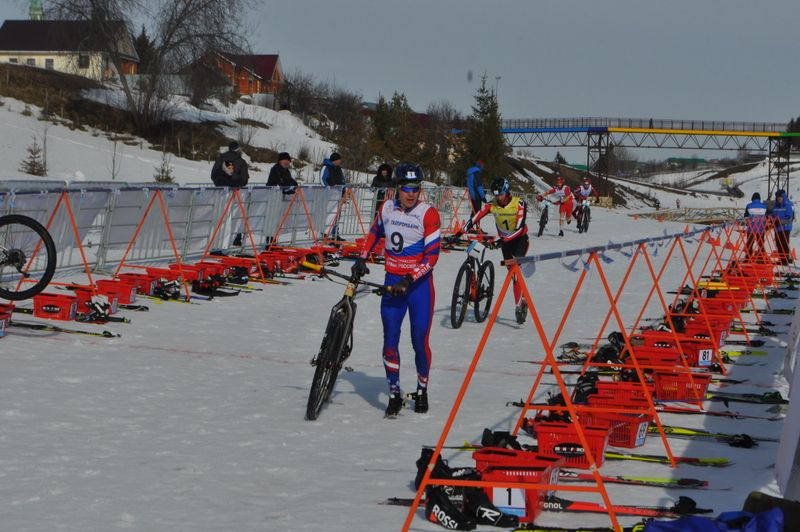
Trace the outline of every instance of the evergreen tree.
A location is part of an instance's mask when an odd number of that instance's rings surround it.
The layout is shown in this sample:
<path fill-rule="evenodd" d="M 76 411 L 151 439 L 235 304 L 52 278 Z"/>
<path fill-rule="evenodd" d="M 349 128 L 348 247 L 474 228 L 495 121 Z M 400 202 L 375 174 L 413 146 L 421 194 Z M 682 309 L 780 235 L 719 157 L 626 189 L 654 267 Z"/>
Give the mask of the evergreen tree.
<path fill-rule="evenodd" d="M 371 128 L 370 148 L 375 157 L 381 161 L 400 162 L 412 162 L 425 165 L 420 161 L 422 138 L 419 129 L 419 118 L 410 107 L 404 94 L 395 92 L 389 103 L 381 96 L 378 101 L 375 114 L 372 119 Z"/>
<path fill-rule="evenodd" d="M 47 176 L 47 171 L 42 148 L 39 146 L 35 136 L 33 136 L 33 142 L 26 150 L 28 154 L 27 158 L 23 160 L 20 166 L 20 171 L 31 175 L 40 176 Z"/>
<path fill-rule="evenodd" d="M 481 84 L 476 93 L 471 115 L 467 119 L 465 131 L 457 148 L 456 158 L 451 170 L 451 182 L 462 187 L 466 181 L 466 171 L 476 160 L 481 159 L 485 162 L 484 175 L 484 187 L 488 187 L 493 178 L 501 176 L 506 177 L 510 174 L 511 169 L 506 160 L 509 149 L 501 132 L 501 117 L 495 92 L 486 86 L 486 76 L 481 77 Z"/>
<path fill-rule="evenodd" d="M 146 32 L 144 25 L 142 25 L 141 31 L 134 41 L 134 47 L 138 55 L 140 60 L 138 68 L 140 72 L 148 72 L 154 56 L 154 47 L 152 42 Z"/>

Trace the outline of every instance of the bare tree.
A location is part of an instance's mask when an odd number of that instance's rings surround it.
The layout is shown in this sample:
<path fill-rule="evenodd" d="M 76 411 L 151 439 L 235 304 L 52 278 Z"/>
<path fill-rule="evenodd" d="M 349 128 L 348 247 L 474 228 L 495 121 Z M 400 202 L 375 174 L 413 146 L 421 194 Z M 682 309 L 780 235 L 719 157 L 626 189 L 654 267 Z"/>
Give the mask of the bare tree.
<path fill-rule="evenodd" d="M 227 51 L 238 52 L 248 49 L 243 22 L 255 0 L 53 0 L 48 3 L 47 17 L 51 19 L 90 21 L 90 32 L 85 37 L 86 46 L 94 45 L 104 48 L 118 74 L 124 73 L 123 62 L 133 52 L 132 21 L 141 22 L 151 36 L 153 55 L 140 73 L 138 86 L 132 86 L 122 74 L 119 79 L 134 124 L 138 131 L 142 132 L 166 119 L 170 107 L 165 103 L 167 92 L 167 76 L 193 63 L 212 51 Z"/>

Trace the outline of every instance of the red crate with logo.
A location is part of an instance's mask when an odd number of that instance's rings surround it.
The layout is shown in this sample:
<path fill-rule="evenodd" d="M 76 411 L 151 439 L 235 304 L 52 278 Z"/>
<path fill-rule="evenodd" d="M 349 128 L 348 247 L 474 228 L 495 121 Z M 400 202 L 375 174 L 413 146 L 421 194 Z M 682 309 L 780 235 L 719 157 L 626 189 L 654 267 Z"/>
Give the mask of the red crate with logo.
<path fill-rule="evenodd" d="M 77 297 L 72 294 L 61 294 L 43 292 L 34 296 L 34 317 L 67 321 L 74 320 L 77 314 Z"/>
<path fill-rule="evenodd" d="M 693 373 L 684 372 L 666 373 L 656 372 L 653 376 L 655 388 L 654 395 L 657 400 L 672 401 L 695 401 L 702 400 L 706 392 L 712 376 L 711 374 Z"/>
<path fill-rule="evenodd" d="M 557 485 L 560 468 L 566 463 L 563 458 L 542 455 L 534 452 L 493 447 L 486 447 L 472 453 L 477 469 L 481 474 L 481 480 L 490 481 L 513 482 Z M 526 489 L 499 487 L 483 488 L 496 507 L 505 513 L 519 516 L 521 522 L 532 522 L 542 510 L 542 498 L 550 494 L 553 490 Z"/>
<path fill-rule="evenodd" d="M 194 263 L 195 267 L 203 268 L 208 276 L 216 276 L 214 275 L 225 277 L 229 276 L 231 273 L 232 267 L 225 264 L 221 262 L 213 261 L 201 261 Z"/>
<path fill-rule="evenodd" d="M 196 281 L 201 282 L 206 279 L 206 271 L 204 267 L 182 263 L 181 264 L 173 263 L 169 265 L 169 269 L 180 275 L 182 271 L 184 282 L 192 282 Z"/>
<path fill-rule="evenodd" d="M 689 366 L 711 366 L 715 352 L 712 341 L 680 334 L 662 331 L 647 330 L 632 336 L 630 340 L 633 345 L 640 343 L 647 349 L 668 349 L 676 353 L 675 364 L 667 364 L 671 365 L 680 364 L 678 341 Z M 634 347 L 634 351 L 639 355 L 641 347 Z M 650 356 L 658 356 L 659 351 L 653 351 Z M 641 359 L 638 359 L 640 363 L 644 364 Z M 661 361 L 669 362 L 665 359 Z"/>
<path fill-rule="evenodd" d="M 110 300 L 116 297 L 119 304 L 131 304 L 136 301 L 137 287 L 135 284 L 119 279 L 110 280 L 106 279 L 96 281 L 98 293 L 107 296 Z"/>
<path fill-rule="evenodd" d="M 11 319 L 11 315 L 15 307 L 15 305 L 11 303 L 6 304 L 0 304 L 0 338 L 4 337 L 7 333 L 7 329 L 10 323 Z"/>
<path fill-rule="evenodd" d="M 637 382 L 619 381 L 606 381 L 600 380 L 595 383 L 599 395 L 604 395 L 613 397 L 620 401 L 627 401 L 628 399 L 645 400 L 645 391 L 641 383 Z M 652 385 L 646 384 L 650 389 L 652 394 Z"/>
<path fill-rule="evenodd" d="M 649 426 L 653 419 L 652 414 L 640 413 L 594 412 L 582 412 L 579 417 L 587 425 L 609 428 L 609 435 L 608 444 L 615 447 L 634 448 L 644 445 L 648 431 Z M 612 407 L 626 408 L 619 404 Z"/>
<path fill-rule="evenodd" d="M 93 290 L 86 288 L 76 288 L 73 292 L 77 300 L 77 314 L 86 314 L 92 312 L 88 305 L 95 293 Z M 118 309 L 118 300 L 117 296 L 112 296 L 105 294 L 101 294 L 108 298 L 110 307 L 108 311 L 109 315 L 116 313 Z"/>
<path fill-rule="evenodd" d="M 117 275 L 121 280 L 135 286 L 137 290 L 137 294 L 153 295 L 153 294 L 158 282 L 158 276 L 140 273 L 121 273 Z"/>
<path fill-rule="evenodd" d="M 227 266 L 233 268 L 246 268 L 249 275 L 251 275 L 258 272 L 258 268 L 255 259 L 251 258 L 242 257 L 214 256 L 214 258 Z"/>
<path fill-rule="evenodd" d="M 728 335 L 732 320 L 721 320 L 714 318 L 708 318 L 708 322 L 702 318 L 690 319 L 685 322 L 685 334 L 697 338 L 709 338 L 709 325 L 714 338 L 718 345 L 723 345 Z"/>
<path fill-rule="evenodd" d="M 588 469 L 590 465 L 585 451 L 578 438 L 577 430 L 573 423 L 553 422 L 539 422 L 534 425 L 540 454 L 564 459 L 567 466 L 584 469 Z M 604 427 L 582 426 L 591 453 L 598 468 L 602 465 L 609 438 L 609 429 Z"/>

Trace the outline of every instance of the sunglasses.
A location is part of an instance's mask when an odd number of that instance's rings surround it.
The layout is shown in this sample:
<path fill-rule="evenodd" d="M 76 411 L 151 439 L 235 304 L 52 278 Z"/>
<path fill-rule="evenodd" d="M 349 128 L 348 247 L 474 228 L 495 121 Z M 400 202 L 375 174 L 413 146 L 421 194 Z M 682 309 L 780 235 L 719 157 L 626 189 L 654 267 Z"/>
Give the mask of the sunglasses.
<path fill-rule="evenodd" d="M 405 185 L 400 187 L 401 192 L 410 193 L 419 192 L 421 188 L 420 185 Z"/>

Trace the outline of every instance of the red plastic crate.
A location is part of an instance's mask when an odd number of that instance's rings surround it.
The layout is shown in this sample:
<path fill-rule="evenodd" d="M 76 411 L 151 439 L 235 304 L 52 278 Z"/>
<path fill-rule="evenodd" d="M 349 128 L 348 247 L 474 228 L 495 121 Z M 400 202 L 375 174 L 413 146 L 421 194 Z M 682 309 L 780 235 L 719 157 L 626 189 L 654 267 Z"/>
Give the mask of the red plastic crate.
<path fill-rule="evenodd" d="M 599 395 L 611 396 L 621 401 L 625 401 L 629 399 L 638 399 L 645 400 L 645 393 L 641 383 L 637 382 L 617 381 L 597 381 L 596 385 Z"/>
<path fill-rule="evenodd" d="M 692 337 L 682 334 L 675 334 L 664 331 L 651 331 L 647 330 L 630 337 L 632 343 L 640 342 L 645 346 L 645 352 L 641 351 L 642 347 L 633 347 L 640 363 L 644 364 L 641 359 L 640 352 L 644 355 L 646 360 L 660 361 L 664 365 L 678 365 L 680 360 L 677 338 L 688 364 L 692 366 L 708 366 L 712 364 L 715 352 L 712 341 Z M 669 364 L 669 357 L 662 352 L 654 350 L 658 348 L 668 349 L 675 353 L 675 363 Z M 654 348 L 652 352 L 648 351 L 649 348 Z"/>
<path fill-rule="evenodd" d="M 137 288 L 137 294 L 153 295 L 153 294 L 158 282 L 158 276 L 138 273 L 122 273 L 117 275 L 123 281 L 133 285 Z"/>
<path fill-rule="evenodd" d="M 77 312 L 77 299 L 75 295 L 69 294 L 61 294 L 43 292 L 34 296 L 34 317 L 67 321 L 75 319 Z"/>
<path fill-rule="evenodd" d="M 711 379 L 713 375 L 708 374 L 694 373 L 663 373 L 657 372 L 653 375 L 655 387 L 655 399 L 660 400 L 695 401 L 702 400 L 706 392 Z"/>
<path fill-rule="evenodd" d="M 166 268 L 147 267 L 146 270 L 147 274 L 152 276 L 158 279 L 165 279 L 168 281 L 179 280 L 179 273 L 177 270 L 173 270 Z"/>
<path fill-rule="evenodd" d="M 481 474 L 481 479 L 487 481 L 499 481 L 557 485 L 560 467 L 565 463 L 563 458 L 546 456 L 533 452 L 493 447 L 486 447 L 473 453 L 477 469 Z M 527 489 L 497 487 L 493 488 L 484 488 L 487 494 L 498 508 L 505 512 L 519 516 L 522 522 L 532 522 L 542 510 L 542 496 L 550 494 L 553 490 Z"/>
<path fill-rule="evenodd" d="M 106 296 L 111 300 L 116 297 L 118 303 L 123 304 L 130 304 L 136 301 L 137 288 L 136 284 L 119 279 L 111 280 L 103 279 L 96 282 L 98 293 Z M 116 310 L 116 304 L 112 307 Z"/>
<path fill-rule="evenodd" d="M 14 304 L 8 303 L 10 304 L 0 304 L 0 338 L 4 337 L 7 333 L 7 329 L 10 323 L 11 319 L 11 315 L 15 307 Z"/>
<path fill-rule="evenodd" d="M 175 272 L 179 275 L 182 273 L 185 282 L 191 282 L 196 281 L 201 282 L 206 279 L 206 272 L 205 268 L 196 266 L 195 265 L 182 263 L 181 264 L 173 263 L 169 265 L 169 269 Z"/>
<path fill-rule="evenodd" d="M 642 397 L 629 397 L 621 398 L 613 395 L 602 393 L 589 395 L 587 404 L 591 406 L 597 406 L 613 408 L 636 409 L 640 409 L 644 410 L 650 408 L 646 398 Z"/>
<path fill-rule="evenodd" d="M 195 267 L 203 268 L 208 276 L 218 275 L 225 277 L 229 276 L 231 273 L 232 267 L 225 264 L 221 262 L 211 261 L 201 261 L 194 263 Z"/>
<path fill-rule="evenodd" d="M 717 320 L 709 318 L 708 325 L 705 319 L 700 318 L 696 319 L 690 319 L 685 322 L 685 334 L 698 338 L 709 338 L 709 324 L 713 335 L 718 345 L 723 345 L 728 335 L 730 326 L 732 320 L 726 320 L 725 324 Z"/>
<path fill-rule="evenodd" d="M 584 412 L 580 416 L 584 424 L 609 428 L 609 435 L 608 444 L 616 447 L 633 448 L 642 446 L 645 442 L 648 431 L 648 427 L 653 418 L 651 414 L 642 413 Z"/>
<path fill-rule="evenodd" d="M 588 469 L 590 465 L 585 451 L 578 438 L 577 430 L 572 423 L 552 422 L 540 422 L 535 424 L 535 429 L 538 442 L 539 453 L 543 455 L 564 458 L 567 466 L 583 469 Z M 602 465 L 609 438 L 609 428 L 586 426 L 583 429 L 588 445 L 598 468 Z"/>
<path fill-rule="evenodd" d="M 744 302 L 743 300 L 734 300 L 723 295 L 715 298 L 700 297 L 702 298 L 695 298 L 698 303 L 698 308 L 704 312 L 711 314 L 726 314 L 732 317 L 736 314 L 737 310 L 741 308 Z"/>
<path fill-rule="evenodd" d="M 72 293 L 76 296 L 77 304 L 77 314 L 86 314 L 91 312 L 88 305 L 95 293 L 93 290 L 86 288 L 76 288 Z M 118 300 L 116 296 L 110 296 L 106 294 L 102 294 L 107 297 L 110 305 L 109 311 L 108 312 L 110 315 L 116 313 L 118 309 Z"/>
<path fill-rule="evenodd" d="M 252 258 L 220 256 L 215 256 L 214 258 L 229 267 L 234 267 L 247 268 L 248 274 L 252 274 L 257 273 L 258 270 L 256 260 Z"/>

